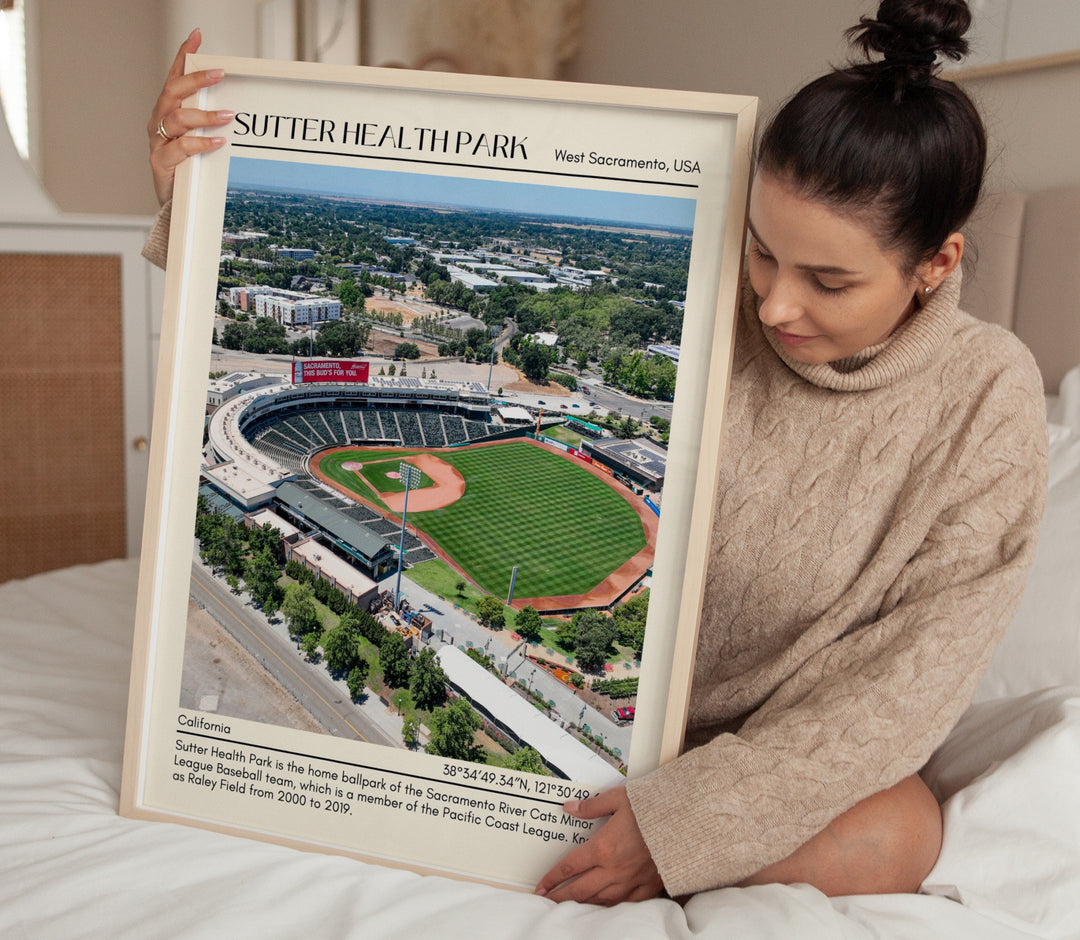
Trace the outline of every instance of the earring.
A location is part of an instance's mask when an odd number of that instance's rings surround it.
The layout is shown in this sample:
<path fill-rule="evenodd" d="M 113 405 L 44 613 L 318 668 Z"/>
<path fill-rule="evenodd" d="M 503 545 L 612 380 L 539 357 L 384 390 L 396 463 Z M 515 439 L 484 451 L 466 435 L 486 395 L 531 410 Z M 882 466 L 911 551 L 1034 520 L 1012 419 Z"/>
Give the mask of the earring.
<path fill-rule="evenodd" d="M 925 294 L 931 294 L 934 288 L 928 285 L 924 286 L 923 290 Z"/>

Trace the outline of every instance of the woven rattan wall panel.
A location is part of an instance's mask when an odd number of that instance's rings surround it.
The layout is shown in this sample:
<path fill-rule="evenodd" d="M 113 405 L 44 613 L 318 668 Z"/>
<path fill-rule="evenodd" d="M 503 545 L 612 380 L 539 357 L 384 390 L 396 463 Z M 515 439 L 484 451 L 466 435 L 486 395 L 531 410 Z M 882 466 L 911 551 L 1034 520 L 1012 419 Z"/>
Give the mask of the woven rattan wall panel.
<path fill-rule="evenodd" d="M 121 341 L 122 313 L 119 257 L 106 255 L 4 254 L 0 256 L 0 320 L 4 342 L 0 380 L 0 581 L 72 564 L 121 557 L 125 554 L 124 431 Z"/>

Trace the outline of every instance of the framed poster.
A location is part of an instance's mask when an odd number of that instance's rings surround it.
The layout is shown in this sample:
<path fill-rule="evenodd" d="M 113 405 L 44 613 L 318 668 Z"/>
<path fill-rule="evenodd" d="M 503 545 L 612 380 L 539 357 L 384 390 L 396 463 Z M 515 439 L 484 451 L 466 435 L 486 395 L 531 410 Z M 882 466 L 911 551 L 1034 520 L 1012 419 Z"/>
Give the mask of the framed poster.
<path fill-rule="evenodd" d="M 197 107 L 237 111 L 224 149 L 182 165 L 174 199 L 120 811 L 526 889 L 593 826 L 562 813 L 562 802 L 611 787 L 674 756 L 682 742 L 741 266 L 755 100 L 718 95 L 193 56 L 188 69 L 225 68 L 226 80 L 199 94 Z"/>

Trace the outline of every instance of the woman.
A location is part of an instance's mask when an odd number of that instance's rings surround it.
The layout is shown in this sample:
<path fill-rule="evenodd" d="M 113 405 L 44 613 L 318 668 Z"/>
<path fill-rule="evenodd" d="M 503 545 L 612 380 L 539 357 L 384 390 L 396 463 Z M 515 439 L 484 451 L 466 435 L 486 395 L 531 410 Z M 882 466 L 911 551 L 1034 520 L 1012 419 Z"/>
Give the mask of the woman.
<path fill-rule="evenodd" d="M 963 225 L 977 202 L 987 150 L 981 120 L 963 92 L 932 75 L 937 56 L 961 57 L 971 16 L 963 0 L 887 0 L 851 34 L 869 61 L 822 77 L 794 95 L 763 134 L 749 208 L 750 242 L 685 753 L 659 770 L 565 809 L 576 816 L 607 821 L 541 879 L 536 891 L 553 899 L 611 903 L 735 884 L 808 882 L 829 894 L 914 891 L 933 865 L 941 845 L 941 811 L 917 773 L 962 713 L 1020 598 L 1034 549 L 1045 493 L 1046 442 L 1041 380 L 1029 354 L 1013 336 L 958 311 Z M 159 195 L 168 195 L 171 169 L 190 153 L 216 144 L 165 140 L 192 128 L 221 122 L 222 116 L 175 110 L 182 96 L 216 79 L 207 74 L 181 78 L 175 66 L 149 126 Z"/>

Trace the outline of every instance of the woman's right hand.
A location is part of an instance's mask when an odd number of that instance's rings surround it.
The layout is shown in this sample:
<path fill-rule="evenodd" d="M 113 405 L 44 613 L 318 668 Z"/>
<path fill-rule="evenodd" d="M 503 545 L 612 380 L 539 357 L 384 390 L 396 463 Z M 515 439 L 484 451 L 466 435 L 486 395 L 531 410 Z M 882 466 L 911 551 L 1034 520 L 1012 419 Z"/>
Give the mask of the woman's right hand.
<path fill-rule="evenodd" d="M 180 107 L 183 101 L 202 88 L 216 84 L 225 76 L 222 68 L 184 74 L 185 56 L 198 50 L 202 36 L 197 27 L 182 43 L 151 114 L 147 127 L 150 150 L 149 160 L 159 204 L 164 205 L 172 196 L 176 168 L 190 156 L 218 149 L 225 144 L 225 138 L 187 135 L 188 131 L 196 128 L 225 126 L 234 119 L 235 113 L 231 111 L 206 111 Z"/>

